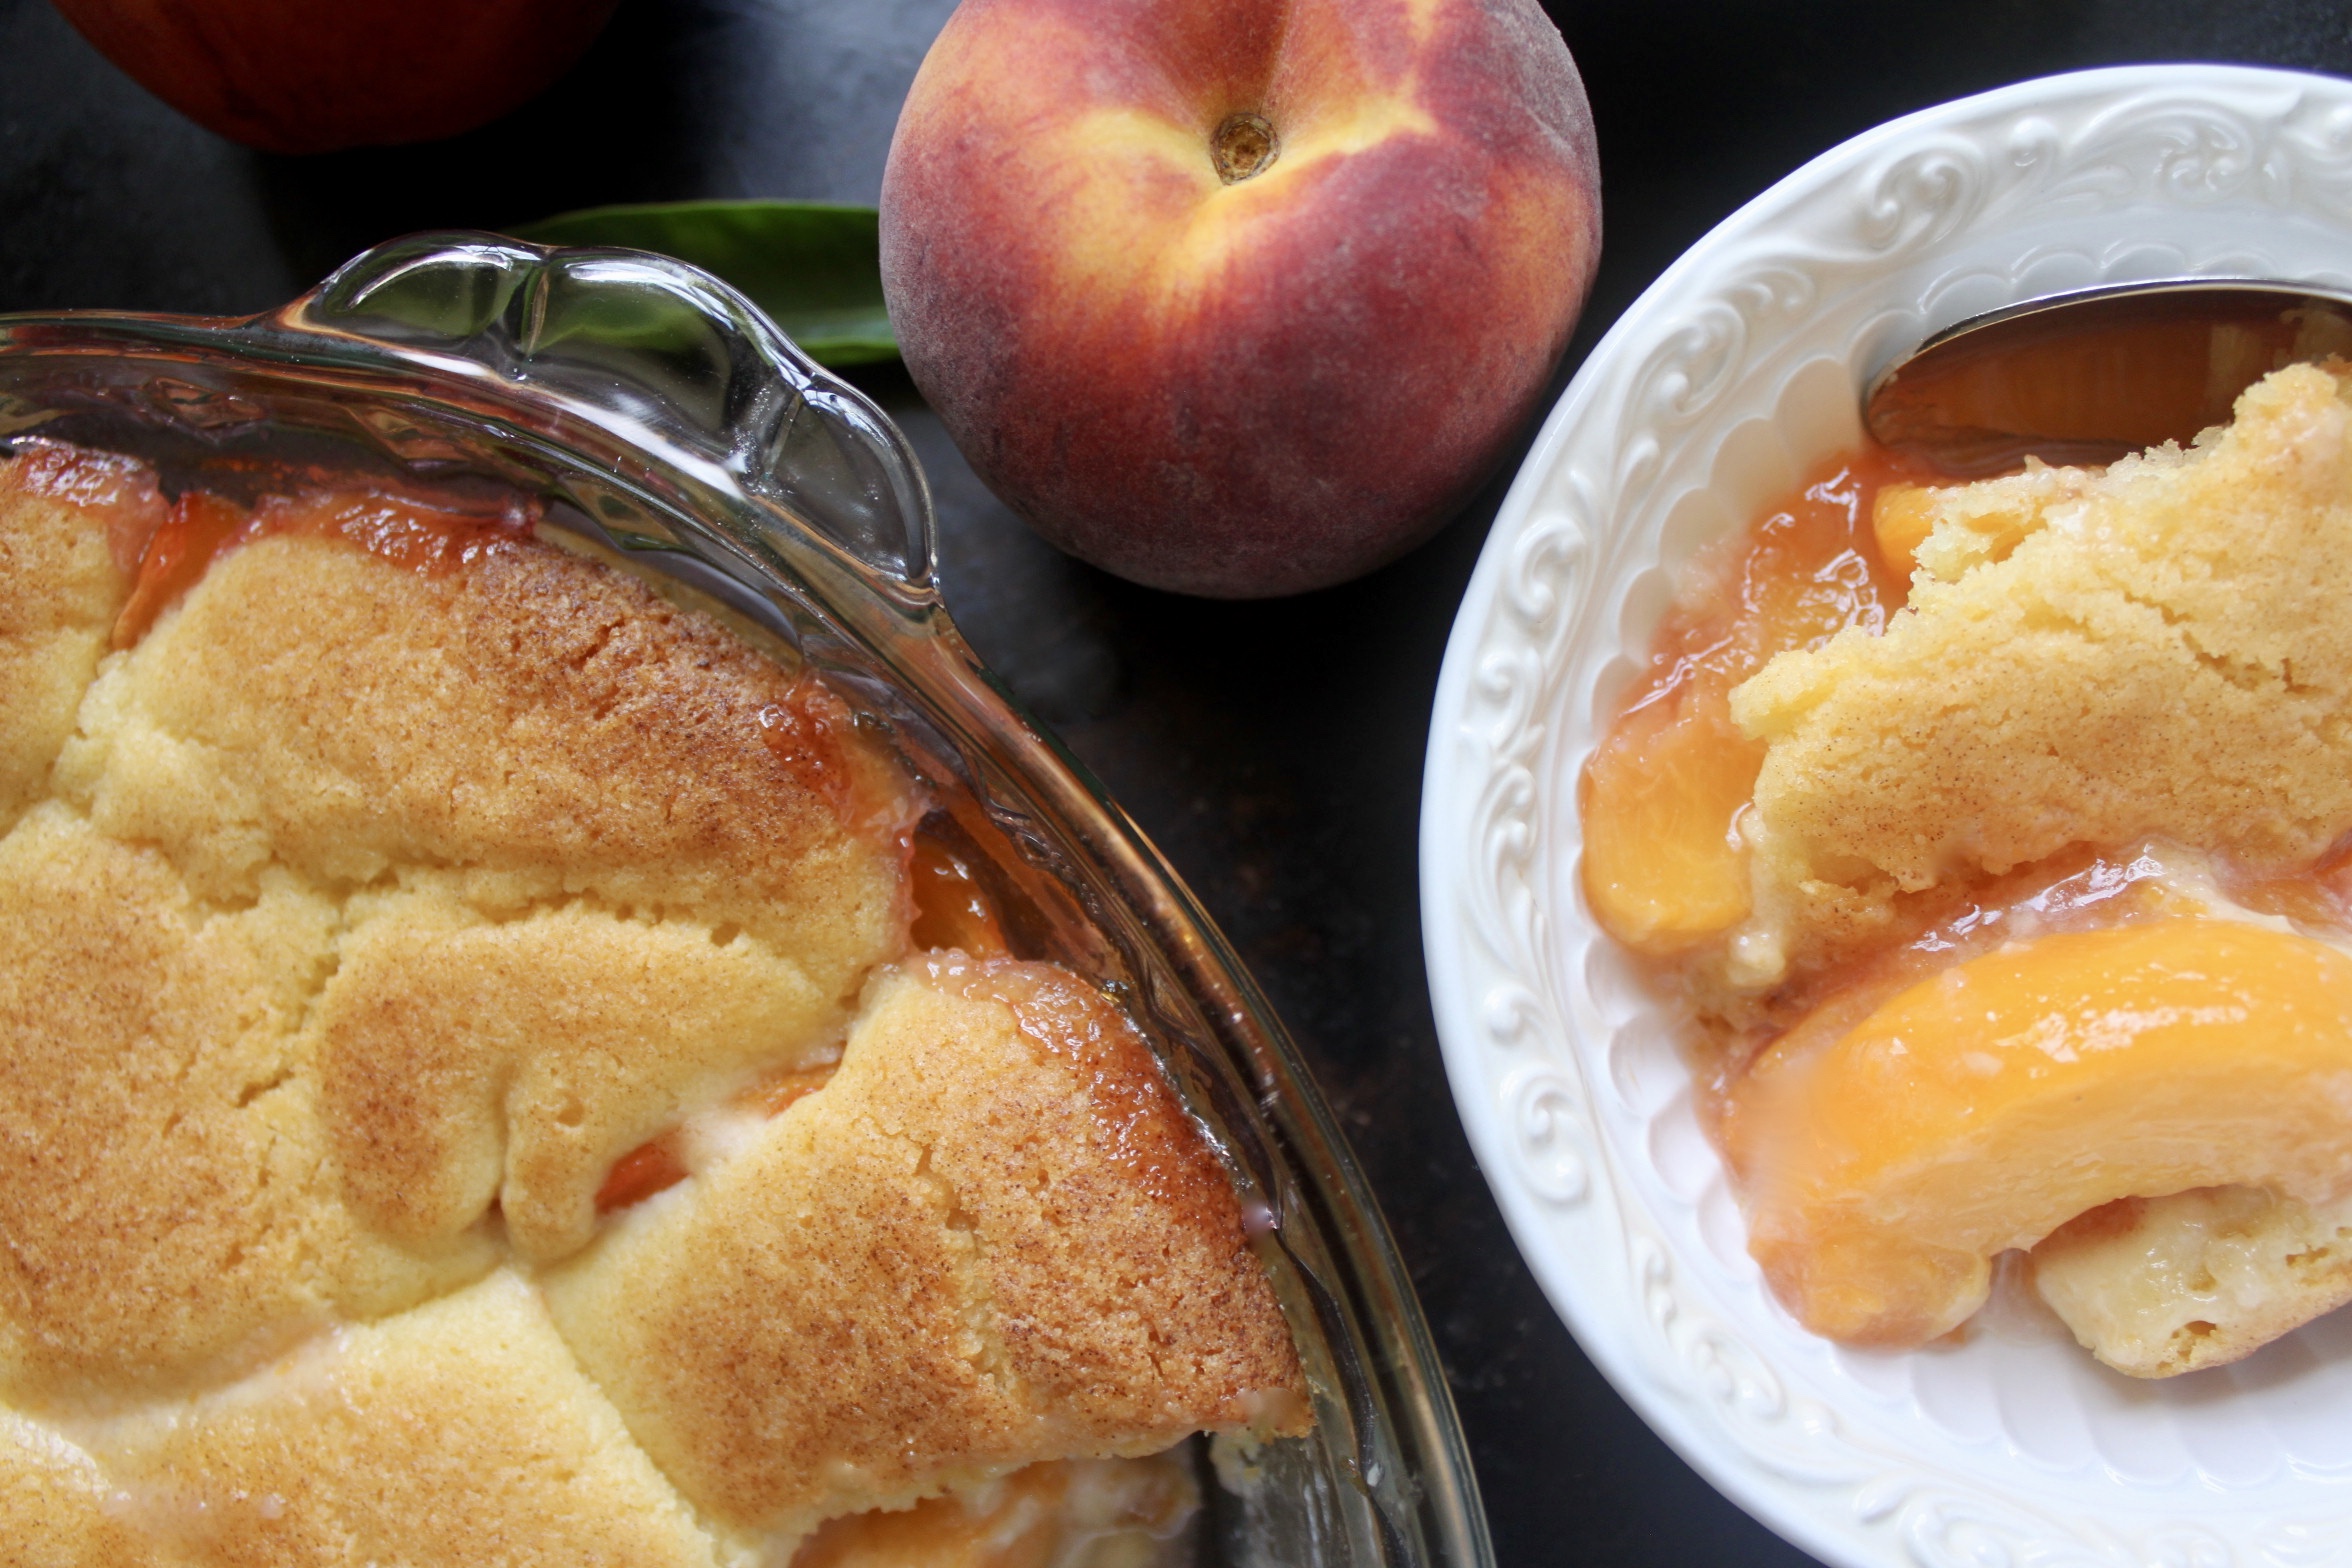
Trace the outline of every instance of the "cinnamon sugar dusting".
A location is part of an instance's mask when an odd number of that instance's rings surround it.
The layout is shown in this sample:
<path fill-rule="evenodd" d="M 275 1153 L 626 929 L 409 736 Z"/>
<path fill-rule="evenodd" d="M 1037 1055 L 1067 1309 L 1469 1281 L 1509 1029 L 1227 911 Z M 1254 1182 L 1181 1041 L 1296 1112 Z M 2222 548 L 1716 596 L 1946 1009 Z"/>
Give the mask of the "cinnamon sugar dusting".
<path fill-rule="evenodd" d="M 916 835 L 933 803 L 872 726 L 821 680 L 693 603 L 536 536 L 532 506 L 472 504 L 306 474 L 248 505 L 193 489 L 170 502 L 135 461 L 28 441 L 0 460 L 0 1117 L 17 1155 L 0 1190 L 0 1546 L 116 1567 L 345 1560 L 710 1568 L 751 1555 L 779 1563 L 828 1519 L 919 1504 L 956 1540 L 1061 1508 L 1043 1539 L 1154 1543 L 1185 1514 L 1179 1462 L 1145 1461 L 1202 1429 L 1291 1434 L 1309 1424 L 1299 1358 L 1223 1167 L 1112 1000 L 1058 967 L 1013 963 L 981 868 Z"/>
<path fill-rule="evenodd" d="M 1222 1186 L 1224 1177 L 1200 1158 L 1197 1131 L 1172 1110 L 1158 1064 L 1128 1018 L 1097 989 L 1058 967 L 947 952 L 929 954 L 919 961 L 933 983 L 972 1000 L 997 1003 L 1009 1009 L 1023 1035 L 1066 1063 L 1079 1075 L 1091 1121 L 1107 1153 L 1135 1174 L 1144 1190 L 1156 1200 L 1181 1203 L 1207 1200 L 1209 1179 Z"/>

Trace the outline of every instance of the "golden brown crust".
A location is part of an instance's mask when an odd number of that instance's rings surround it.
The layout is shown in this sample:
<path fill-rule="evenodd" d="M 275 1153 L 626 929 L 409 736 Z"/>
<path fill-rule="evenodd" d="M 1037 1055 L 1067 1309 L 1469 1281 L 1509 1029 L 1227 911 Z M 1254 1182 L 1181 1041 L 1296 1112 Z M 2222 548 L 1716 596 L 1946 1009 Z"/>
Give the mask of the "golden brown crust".
<path fill-rule="evenodd" d="M 0 1568 L 143 1568 L 158 1561 L 153 1551 L 109 1508 L 111 1486 L 93 1459 L 58 1433 L 6 1409 L 0 1409 Z"/>
<path fill-rule="evenodd" d="M 718 1545 L 631 1441 L 608 1403 L 580 1373 L 529 1285 L 503 1271 L 461 1293 L 379 1325 L 347 1331 L 244 1383 L 174 1411 L 105 1424 L 91 1443 L 123 1497 L 115 1512 L 159 1546 L 209 1568 L 374 1568 L 374 1564 L 500 1565 L 504 1568 L 715 1568 Z"/>
<path fill-rule="evenodd" d="M 154 529 L 164 509 L 150 472 L 127 460 L 38 444 L 13 457 L 0 458 L 0 830 L 42 794 L 51 765 L 72 729 L 74 713 L 102 655 L 131 581 L 117 550 Z"/>
<path fill-rule="evenodd" d="M 499 1207 L 509 1240 L 526 1259 L 547 1262 L 584 1246 L 596 1226 L 595 1194 L 616 1160 L 765 1069 L 806 1067 L 829 1056 L 846 1021 L 838 1002 L 750 933 L 719 934 L 696 922 L 627 920 L 577 900 L 504 921 L 485 920 L 456 896 L 450 880 L 418 876 L 394 893 L 354 898 L 337 970 L 318 1003 L 322 1110 L 348 1196 L 369 1223 L 407 1244 L 437 1249 Z"/>
<path fill-rule="evenodd" d="M 584 1241 L 604 1167 L 735 1069 L 801 1058 L 841 1028 L 843 991 L 903 941 L 896 794 L 816 692 L 612 573 L 523 540 L 496 549 L 470 573 L 422 574 L 330 540 L 290 536 L 238 549 L 92 688 L 64 773 L 92 813 L 47 806 L 7 841 L 10 972 L 0 980 L 8 1108 L 31 1174 L 0 1194 L 0 1386 L 37 1399 L 76 1387 L 167 1387 L 210 1378 L 339 1314 L 394 1311 L 490 1266 L 490 1200 L 515 1198 L 514 1236 L 534 1256 Z M 568 1091 L 562 1061 L 591 1064 L 627 1043 L 630 1066 L 595 1103 Z M 472 1012 L 472 1094 L 425 1020 Z M 449 943 L 387 966 L 403 919 L 437 920 Z M 691 927 L 592 916 L 575 905 L 601 891 L 625 914 L 689 911 Z M 593 673 L 553 681 L 533 655 L 544 618 L 558 656 Z M 453 1190 L 469 1200 L 417 1224 L 400 1211 Z M 468 943 L 486 960 L 462 983 L 446 967 Z M 351 883 L 360 876 L 412 883 L 406 898 Z M 449 1118 L 470 1118 L 473 1137 L 446 1148 Z M 484 1160 L 508 1180 L 468 1183 Z M 455 936 L 503 916 L 498 936 Z M 706 764 L 680 784 L 674 760 Z M 599 651 L 569 660 L 564 637 Z M 801 744 L 765 742 L 781 723 Z"/>
<path fill-rule="evenodd" d="M 71 603 L 77 700 L 0 723 L 21 786 L 0 775 L 0 1150 L 0 1564 L 733 1563 L 764 1546 L 734 1525 L 801 1531 L 830 1513 L 912 1498 L 1043 1458 L 1155 1451 L 1204 1426 L 1284 1431 L 1306 1419 L 1299 1365 L 1223 1171 L 1116 1009 L 1058 969 L 1002 964 L 860 986 L 907 944 L 910 787 L 828 692 L 627 577 L 478 518 L 443 525 L 420 503 L 370 492 L 267 503 L 195 584 L 130 566 L 162 512 L 144 471 L 52 454 L 0 468 L 0 529 L 65 541 L 24 570 L 66 588 L 0 598 L 1 675 L 14 603 Z M 691 1150 L 698 1175 L 616 1223 L 600 1213 L 617 1170 L 653 1147 Z M 771 1122 L 745 1107 L 749 1087 L 831 1062 L 860 1007 L 858 1065 Z M 560 1277 L 580 1355 L 630 1410 L 626 1427 L 553 1330 L 527 1273 L 587 1249 Z M 158 611 L 128 650 L 100 657 L 128 602 Z"/>
<path fill-rule="evenodd" d="M 2185 453 L 2163 449 L 2096 473 L 2043 469 L 1935 494 L 1940 517 L 1921 554 L 1909 608 L 1876 636 L 1850 629 L 1817 651 L 1781 654 L 1733 694 L 1734 715 L 1746 733 L 1769 742 L 1752 813 L 1757 916 L 1742 937 L 1751 983 L 1768 984 L 1815 949 L 1868 938 L 1899 894 L 2039 860 L 2071 845 L 2122 846 L 2152 835 L 2277 866 L 2315 855 L 2352 825 L 2352 623 L 2340 611 L 2352 592 L 2352 410 L 2344 384 L 2322 367 L 2293 366 L 2244 393 L 2236 423 Z"/>
<path fill-rule="evenodd" d="M 795 958 L 828 996 L 846 997 L 872 959 L 904 940 L 897 837 L 909 805 L 865 747 L 850 742 L 847 711 L 814 683 L 796 679 L 624 577 L 527 540 L 488 549 L 463 571 L 411 571 L 335 541 L 269 537 L 225 555 L 187 601 L 91 690 L 79 738 L 60 761 L 61 790 L 111 836 L 160 845 L 207 897 L 247 897 L 260 868 L 279 862 L 327 884 L 361 886 L 408 867 L 465 869 L 471 896 L 491 908 L 590 892 L 617 908 L 680 912 L 753 931 Z"/>
<path fill-rule="evenodd" d="M 450 1236 L 435 1253 L 402 1253 L 365 1235 L 345 1213 L 325 1163 L 301 1023 L 328 956 L 334 905 L 289 876 L 272 874 L 250 907 L 224 911 L 199 904 L 157 852 L 109 840 L 54 803 L 34 810 L 0 844 L 0 1137 L 10 1174 L 0 1196 L 0 1393 L 32 1408 L 91 1395 L 166 1391 L 232 1374 L 344 1310 L 360 1316 L 398 1309 L 484 1271 L 494 1257 L 486 1235 Z"/>
<path fill-rule="evenodd" d="M 653 1457 L 711 1517 L 746 1528 L 796 1532 L 849 1508 L 899 1504 L 1050 1456 L 1152 1452 L 1199 1428 L 1294 1427 L 1305 1411 L 1301 1373 L 1269 1284 L 1247 1245 L 1224 1175 L 1170 1101 L 1142 1044 L 1107 1002 L 1041 966 L 935 960 L 878 977 L 833 1082 L 777 1119 L 756 1147 L 652 1204 L 550 1283 L 557 1320 Z M 1002 994 L 1055 990 L 1052 1009 L 1095 1037 L 1056 1049 L 1027 1033 Z"/>

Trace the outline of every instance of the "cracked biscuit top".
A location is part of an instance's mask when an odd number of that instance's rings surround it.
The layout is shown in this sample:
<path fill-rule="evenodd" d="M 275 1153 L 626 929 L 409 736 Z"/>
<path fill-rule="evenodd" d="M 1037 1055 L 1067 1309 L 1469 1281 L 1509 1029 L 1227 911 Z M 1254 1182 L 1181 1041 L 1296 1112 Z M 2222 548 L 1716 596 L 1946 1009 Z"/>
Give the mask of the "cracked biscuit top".
<path fill-rule="evenodd" d="M 1025 1464 L 1155 1452 L 1198 1430 L 1296 1431 L 1306 1419 L 1299 1365 L 1227 1178 L 1122 1014 L 1067 972 L 990 953 L 910 953 L 909 844 L 920 797 L 829 691 L 708 616 L 534 536 L 525 519 L 356 489 L 271 497 L 248 509 L 195 491 L 170 502 L 131 460 L 28 442 L 0 463 L 0 1140 L 0 1542 L 42 1564 L 773 1562 L 825 1519 L 982 1486 Z"/>
<path fill-rule="evenodd" d="M 2287 866 L 2313 857 L 2352 825 L 2352 499 L 2352 367 L 2300 365 L 2277 372 L 2243 394 L 2235 420 L 2186 449 L 2160 448 L 2100 470 L 2033 468 L 2012 477 L 1924 492 L 1931 514 L 1908 604 L 1879 634 L 1850 628 L 1816 650 L 1781 653 L 1732 694 L 1732 717 L 1767 749 L 1743 832 L 1752 846 L 1753 916 L 1734 947 L 1735 981 L 1761 987 L 1819 951 L 1853 947 L 1883 928 L 1896 895 L 2010 870 L 2077 844 L 2116 846 L 2160 836 L 2260 866 Z"/>

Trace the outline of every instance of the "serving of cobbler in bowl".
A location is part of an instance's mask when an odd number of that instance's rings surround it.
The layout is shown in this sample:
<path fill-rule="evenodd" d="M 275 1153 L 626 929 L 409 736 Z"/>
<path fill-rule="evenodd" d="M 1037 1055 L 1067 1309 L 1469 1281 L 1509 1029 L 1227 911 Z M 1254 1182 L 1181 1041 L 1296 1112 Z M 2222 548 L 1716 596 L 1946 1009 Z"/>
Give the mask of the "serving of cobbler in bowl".
<path fill-rule="evenodd" d="M 2344 883 L 2352 671 L 2342 652 L 2352 488 L 2352 367 L 2323 353 L 2282 356 L 2211 430 L 2107 464 L 1960 477 L 1870 444 L 1859 400 L 1883 368 L 1952 323 L 2065 289 L 2173 276 L 2344 280 L 2345 83 L 2234 67 L 2147 67 L 2030 82 L 1897 120 L 1824 155 L 1734 215 L 1668 270 L 1586 361 L 1518 477 L 1457 622 L 1433 722 L 1423 821 L 1424 919 L 1441 1034 L 1463 1117 L 1527 1259 L 1584 1347 L 1661 1433 L 1725 1491 L 1806 1549 L 1837 1564 L 2334 1560 L 2352 1547 L 2352 1324 L 2333 1310 L 2352 1296 L 2352 935 Z"/>
<path fill-rule="evenodd" d="M 1458 1437 L 1395 1261 L 1278 1029 L 1155 858 L 981 682 L 929 584 L 921 481 L 886 422 L 718 286 L 674 263 L 457 236 L 385 246 L 280 315 L 243 323 L 98 316 L 0 320 L 0 1120 L 12 1171 L 0 1208 L 0 1560 L 42 1564 L 887 1564 L 1472 1563 L 1484 1552 Z"/>

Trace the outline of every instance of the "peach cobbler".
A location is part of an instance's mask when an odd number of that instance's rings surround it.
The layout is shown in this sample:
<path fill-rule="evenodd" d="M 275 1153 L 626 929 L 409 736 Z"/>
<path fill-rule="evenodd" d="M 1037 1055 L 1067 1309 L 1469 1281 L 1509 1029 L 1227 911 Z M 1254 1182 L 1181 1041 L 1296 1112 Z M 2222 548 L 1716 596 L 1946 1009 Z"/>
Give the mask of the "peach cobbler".
<path fill-rule="evenodd" d="M 54 1565 L 1155 1563 L 1179 1558 L 1200 1496 L 1184 1439 L 1203 1430 L 1271 1437 L 1307 1423 L 1301 1368 L 1228 1177 L 1125 1015 L 1072 972 L 1009 955 L 985 889 L 920 828 L 927 798 L 830 690 L 756 632 L 540 535 L 519 502 L 484 509 L 342 481 L 236 502 L 195 489 L 166 501 L 151 470 L 126 458 L 28 441 L 0 460 L 0 1264 L 0 1562 Z"/>
<path fill-rule="evenodd" d="M 2241 396 L 2233 424 L 2096 469 L 2042 467 L 1968 484 L 1942 482 L 1877 450 L 1831 463 L 1796 497 L 1704 561 L 1583 779 L 1584 889 L 1601 925 L 1641 958 L 1687 1013 L 1705 1117 L 1743 1198 L 1751 1250 L 1776 1297 L 1810 1330 L 1855 1345 L 1916 1346 L 1958 1328 L 1986 1300 L 1999 1254 L 2024 1251 L 2034 1290 L 2102 1361 L 2137 1376 L 2164 1376 L 2235 1359 L 2352 1296 L 2352 365 L 2282 368 Z"/>

